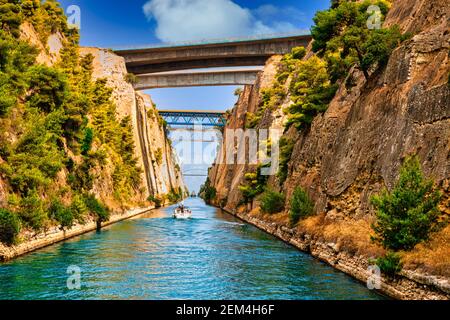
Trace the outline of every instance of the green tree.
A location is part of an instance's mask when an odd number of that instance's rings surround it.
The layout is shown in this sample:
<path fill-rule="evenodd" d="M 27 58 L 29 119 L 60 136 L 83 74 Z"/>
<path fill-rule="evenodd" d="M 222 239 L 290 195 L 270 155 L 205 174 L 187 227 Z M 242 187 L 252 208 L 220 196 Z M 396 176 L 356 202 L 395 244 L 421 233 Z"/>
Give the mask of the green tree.
<path fill-rule="evenodd" d="M 41 231 L 45 227 L 48 217 L 45 209 L 44 208 L 44 203 L 41 199 L 36 191 L 31 191 L 29 195 L 21 199 L 20 203 L 20 207 L 19 216 L 26 226 L 30 227 L 36 231 Z"/>
<path fill-rule="evenodd" d="M 239 189 L 242 194 L 243 198 L 243 203 L 246 204 L 252 202 L 255 197 L 261 194 L 264 190 L 268 180 L 268 176 L 262 175 L 262 171 L 263 166 L 259 165 L 256 170 L 256 172 L 245 173 L 245 180 L 244 184 L 240 185 Z"/>
<path fill-rule="evenodd" d="M 20 231 L 21 227 L 21 223 L 19 217 L 14 213 L 4 208 L 0 208 L 0 241 L 7 245 L 14 245 L 17 241 L 17 237 Z"/>
<path fill-rule="evenodd" d="M 93 195 L 88 194 L 84 196 L 84 200 L 85 204 L 89 211 L 90 212 L 96 216 L 97 220 L 97 222 L 105 222 L 109 220 L 110 216 L 109 210 Z"/>
<path fill-rule="evenodd" d="M 386 248 L 392 250 L 410 250 L 420 242 L 428 239 L 430 233 L 438 227 L 440 213 L 437 207 L 440 201 L 441 195 L 435 188 L 432 180 L 428 180 L 424 178 L 417 155 L 406 159 L 400 171 L 400 176 L 398 181 L 391 192 L 385 190 L 379 195 L 372 197 L 372 203 L 376 210 L 376 222 L 372 227 L 376 235 L 373 239 L 381 244 Z"/>
<path fill-rule="evenodd" d="M 40 7 L 40 0 L 21 0 L 22 9 L 22 13 L 25 19 L 31 19 L 37 12 Z"/>
<path fill-rule="evenodd" d="M 63 104 L 66 100 L 68 87 L 67 86 L 67 82 L 64 75 L 58 70 L 41 65 L 36 65 L 29 69 L 29 87 L 30 93 L 27 99 L 30 106 L 48 113 L 63 106 Z"/>
<path fill-rule="evenodd" d="M 216 188 L 211 185 L 211 181 L 208 177 L 205 183 L 200 189 L 200 194 L 207 204 L 211 204 L 214 199 L 216 199 L 217 195 L 217 191 Z"/>
<path fill-rule="evenodd" d="M 72 211 L 73 216 L 79 223 L 84 224 L 85 222 L 85 216 L 88 212 L 88 208 L 83 200 L 82 196 L 81 196 L 77 194 L 73 196 L 72 202 L 70 206 L 70 210 Z"/>
<path fill-rule="evenodd" d="M 15 106 L 19 97 L 24 93 L 28 86 L 25 75 L 25 71 L 34 64 L 35 59 L 37 52 L 36 48 L 31 46 L 26 43 L 15 38 L 3 30 L 0 30 L 0 117 L 4 117 L 11 108 Z"/>
<path fill-rule="evenodd" d="M 285 110 L 288 115 L 287 127 L 294 125 L 297 129 L 301 129 L 304 125 L 310 125 L 317 114 L 326 111 L 329 103 L 336 93 L 337 85 L 332 85 L 328 73 L 326 63 L 318 57 L 314 56 L 305 61 L 301 61 L 297 64 L 290 87 L 291 99 L 295 103 Z"/>
<path fill-rule="evenodd" d="M 50 205 L 49 210 L 49 218 L 56 220 L 60 225 L 61 229 L 70 228 L 72 227 L 75 221 L 73 213 L 70 207 L 67 207 L 63 205 L 61 201 L 57 199 L 53 199 Z"/>
<path fill-rule="evenodd" d="M 262 194 L 260 201 L 261 201 L 261 208 L 262 212 L 272 214 L 280 212 L 284 210 L 285 200 L 285 195 L 282 193 L 277 192 L 269 189 L 265 189 L 267 190 Z"/>
<path fill-rule="evenodd" d="M 277 174 L 281 184 L 283 184 L 286 180 L 288 176 L 288 166 L 289 162 L 291 159 L 292 154 L 295 144 L 291 139 L 284 137 L 283 136 L 280 140 L 280 158 L 279 162 L 280 162 L 278 174 Z"/>
<path fill-rule="evenodd" d="M 156 208 L 160 208 L 162 205 L 163 200 L 161 198 L 154 195 L 150 195 L 147 199 L 149 201 L 154 203 L 155 207 Z"/>
<path fill-rule="evenodd" d="M 318 12 L 314 19 L 315 24 L 312 29 L 312 35 L 314 39 L 313 46 L 313 50 L 317 52 L 327 60 L 331 74 L 332 80 L 336 81 L 339 78 L 345 76 L 351 66 L 357 65 L 367 80 L 369 77 L 369 72 L 375 68 L 381 68 L 386 64 L 391 53 L 405 38 L 401 34 L 400 30 L 397 25 L 384 29 L 368 29 L 367 22 L 370 14 L 367 10 L 371 4 L 379 7 L 381 12 L 381 18 L 384 18 L 390 8 L 390 3 L 384 0 L 366 0 L 357 2 L 349 1 L 335 1 L 329 10 Z"/>
<path fill-rule="evenodd" d="M 402 264 L 400 255 L 397 253 L 392 252 L 388 252 L 385 256 L 376 259 L 376 263 L 379 267 L 382 272 L 390 276 L 394 276 L 399 272 L 402 270 L 403 264 Z"/>
<path fill-rule="evenodd" d="M 291 224 L 294 225 L 301 219 L 305 218 L 313 214 L 314 204 L 305 191 L 300 187 L 296 187 L 291 198 L 289 215 Z"/>
<path fill-rule="evenodd" d="M 1 29 L 6 31 L 12 34 L 13 36 L 18 37 L 20 33 L 20 26 L 23 20 L 21 12 L 20 1 L 18 0 L 0 0 L 0 23 Z"/>
<path fill-rule="evenodd" d="M 92 147 L 92 143 L 94 138 L 94 133 L 92 128 L 87 127 L 85 130 L 85 133 L 83 141 L 82 140 L 81 152 L 83 155 L 87 155 L 89 151 L 90 151 Z"/>

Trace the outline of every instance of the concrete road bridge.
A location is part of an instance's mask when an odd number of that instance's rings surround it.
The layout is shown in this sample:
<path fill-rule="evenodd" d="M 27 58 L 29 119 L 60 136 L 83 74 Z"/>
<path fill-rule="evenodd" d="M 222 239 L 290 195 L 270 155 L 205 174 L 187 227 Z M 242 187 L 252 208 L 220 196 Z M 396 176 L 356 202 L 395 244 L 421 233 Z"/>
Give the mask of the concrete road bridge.
<path fill-rule="evenodd" d="M 141 90 L 156 88 L 196 86 L 242 85 L 253 85 L 257 77 L 258 70 L 241 68 L 246 67 L 264 66 L 269 58 L 274 55 L 289 53 L 295 47 L 308 45 L 311 40 L 310 34 L 293 34 L 254 38 L 234 39 L 211 41 L 196 43 L 168 44 L 115 50 L 116 54 L 124 57 L 128 72 L 137 76 L 136 89 Z M 228 67 L 242 67 L 237 70 L 218 70 L 206 72 L 179 72 L 185 70 L 216 68 L 225 68 Z M 172 73 L 177 71 L 180 73 Z"/>
<path fill-rule="evenodd" d="M 115 50 L 115 53 L 124 57 L 128 71 L 136 75 L 182 70 L 218 67 L 253 66 L 264 66 L 268 58 L 274 55 L 289 53 L 294 47 L 303 46 L 307 46 L 312 39 L 310 34 L 291 35 L 287 36 L 282 35 L 253 38 L 232 39 L 195 43 L 169 44 L 122 49 Z"/>
<path fill-rule="evenodd" d="M 160 88 L 188 87 L 209 86 L 240 85 L 251 85 L 255 83 L 259 70 L 250 69 L 240 69 L 238 70 L 225 70 L 217 71 L 195 72 L 173 73 L 144 75 L 138 76 L 137 81 L 133 87 L 137 90 L 142 90 Z"/>

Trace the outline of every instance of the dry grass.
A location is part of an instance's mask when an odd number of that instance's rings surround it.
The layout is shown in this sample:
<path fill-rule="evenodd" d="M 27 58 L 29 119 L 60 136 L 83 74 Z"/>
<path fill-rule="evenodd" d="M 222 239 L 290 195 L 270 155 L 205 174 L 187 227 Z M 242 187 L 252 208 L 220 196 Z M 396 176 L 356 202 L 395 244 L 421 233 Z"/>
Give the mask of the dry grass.
<path fill-rule="evenodd" d="M 276 223 L 280 225 L 289 225 L 289 218 L 287 213 L 283 212 L 282 212 L 275 214 L 268 214 L 262 213 L 260 208 L 256 207 L 248 214 L 250 215 L 258 218 L 262 220 Z"/>
<path fill-rule="evenodd" d="M 373 221 L 371 218 L 338 220 L 327 219 L 325 214 L 319 214 L 300 221 L 297 227 L 298 232 L 311 235 L 315 239 L 320 241 L 336 243 L 340 249 L 354 255 L 361 255 L 369 258 L 373 258 L 382 256 L 387 252 L 381 246 L 371 241 L 371 236 L 373 232 L 371 225 Z M 412 251 L 401 253 L 405 269 L 414 270 L 418 270 L 428 274 L 440 276 L 450 277 L 450 224 L 447 227 L 432 235 L 430 241 L 417 245 Z M 249 214 L 263 220 L 277 223 L 277 224 L 289 226 L 289 218 L 287 213 L 272 214 L 272 215 L 261 213 L 259 209 L 255 208 Z"/>
<path fill-rule="evenodd" d="M 361 255 L 369 257 L 377 257 L 383 255 L 385 250 L 371 241 L 371 236 L 372 232 L 371 225 L 371 221 L 363 219 L 355 220 L 327 220 L 324 213 L 320 215 L 314 216 L 300 222 L 298 228 L 301 231 L 311 235 L 317 239 L 326 242 L 332 242 L 337 244 L 340 249 L 355 255 Z"/>
<path fill-rule="evenodd" d="M 415 269 L 423 270 L 424 272 L 447 277 L 450 277 L 450 224 L 447 227 L 432 235 L 430 241 L 419 244 L 411 251 L 402 254 L 402 260 L 404 263 L 405 268 L 414 270 Z"/>

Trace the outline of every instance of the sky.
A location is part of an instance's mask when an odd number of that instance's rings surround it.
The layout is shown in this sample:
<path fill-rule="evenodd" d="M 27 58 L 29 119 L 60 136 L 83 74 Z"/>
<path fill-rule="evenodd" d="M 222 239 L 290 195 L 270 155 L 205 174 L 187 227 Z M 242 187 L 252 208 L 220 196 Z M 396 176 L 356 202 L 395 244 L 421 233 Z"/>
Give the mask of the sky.
<path fill-rule="evenodd" d="M 264 0 L 111 0 L 59 0 L 65 12 L 70 5 L 78 5 L 81 13 L 81 45 L 116 49 L 148 44 L 167 43 L 214 39 L 232 38 L 308 31 L 313 23 L 312 19 L 317 11 L 329 8 L 330 0 L 288 0 L 282 1 Z M 224 111 L 233 107 L 237 99 L 234 93 L 236 86 L 224 86 L 222 87 L 211 87 L 156 89 L 146 91 L 160 109 L 199 109 Z M 192 189 L 197 191 L 199 184 L 198 179 L 189 179 L 196 181 L 189 183 Z"/>

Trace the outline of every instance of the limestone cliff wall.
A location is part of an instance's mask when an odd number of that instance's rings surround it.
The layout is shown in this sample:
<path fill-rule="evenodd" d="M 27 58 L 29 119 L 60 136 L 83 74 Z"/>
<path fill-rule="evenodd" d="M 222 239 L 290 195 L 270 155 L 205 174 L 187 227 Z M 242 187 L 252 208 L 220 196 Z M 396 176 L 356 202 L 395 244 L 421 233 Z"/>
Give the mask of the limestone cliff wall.
<path fill-rule="evenodd" d="M 268 60 L 264 69 L 260 73 L 254 86 L 245 86 L 243 91 L 238 101 L 229 116 L 225 130 L 230 129 L 245 129 L 246 118 L 248 113 L 253 113 L 259 108 L 261 92 L 265 89 L 270 88 L 277 72 L 278 63 L 280 62 L 281 56 L 274 56 Z M 229 165 L 224 162 L 227 156 L 225 146 L 222 146 L 217 160 L 217 164 L 210 169 L 209 176 L 213 186 L 217 189 L 217 204 L 226 204 L 227 208 L 236 208 L 241 198 L 241 194 L 237 187 L 241 184 L 249 165 L 243 164 Z M 265 116 L 270 118 L 277 117 L 283 117 L 282 112 L 267 113 Z M 274 126 L 280 126 L 279 121 L 274 121 Z"/>
<path fill-rule="evenodd" d="M 283 187 L 289 197 L 296 185 L 303 185 L 315 200 L 317 212 L 338 211 L 348 215 L 369 213 L 368 198 L 385 186 L 391 187 L 397 179 L 400 165 L 405 156 L 415 153 L 419 155 L 426 175 L 434 178 L 448 196 L 450 170 L 450 105 L 448 79 L 450 65 L 448 53 L 450 39 L 446 1 L 395 1 L 386 21 L 386 25 L 399 24 L 403 31 L 414 32 L 414 37 L 395 50 L 390 59 L 387 67 L 381 74 L 373 76 L 368 83 L 359 72 L 355 71 L 356 85 L 348 91 L 343 84 L 326 112 L 315 119 L 309 131 L 300 133 L 292 128 L 287 134 L 296 142 L 289 168 L 288 179 Z M 258 106 L 262 89 L 272 81 L 277 60 L 270 60 L 256 85 L 246 87 L 232 113 L 228 128 L 244 128 L 246 113 L 253 112 Z M 210 177 L 219 192 L 219 201 L 229 194 L 227 208 L 235 208 L 240 198 L 236 187 L 242 179 L 244 170 L 237 166 L 229 166 L 222 170 L 223 165 L 212 167 Z M 260 124 L 260 128 L 281 127 L 284 118 L 281 105 L 275 112 L 266 112 Z M 284 104 L 290 103 L 288 96 Z M 276 179 L 270 179 L 275 186 Z"/>
<path fill-rule="evenodd" d="M 163 127 L 160 121 L 158 121 L 158 114 L 150 97 L 143 93 L 135 91 L 130 83 L 126 81 L 127 72 L 124 59 L 116 55 L 109 50 L 94 48 L 80 48 L 81 55 L 92 54 L 94 57 L 93 68 L 93 78 L 98 79 L 103 78 L 107 79 L 107 86 L 113 89 L 112 98 L 117 107 L 116 111 L 119 118 L 130 117 L 132 122 L 134 140 L 135 142 L 135 154 L 138 161 L 138 165 L 143 169 L 141 174 L 142 186 L 145 190 L 143 194 L 144 198 L 153 195 L 157 196 L 167 194 L 172 189 L 180 188 L 185 189 L 177 158 L 172 149 Z M 157 153 L 161 153 L 162 159 L 158 161 Z"/>
<path fill-rule="evenodd" d="M 339 251 L 344 251 L 346 245 L 366 260 L 381 251 L 370 242 L 370 224 L 374 216 L 369 197 L 385 187 L 391 188 L 397 179 L 400 167 L 405 157 L 413 153 L 419 156 L 425 174 L 435 180 L 444 195 L 440 209 L 450 215 L 450 88 L 448 84 L 450 36 L 448 21 L 448 2 L 444 0 L 419 0 L 413 1 L 399 0 L 394 2 L 385 22 L 386 26 L 398 24 L 403 32 L 412 32 L 414 36 L 394 51 L 386 68 L 366 81 L 360 71 L 353 71 L 355 86 L 349 89 L 342 85 L 324 114 L 317 116 L 309 129 L 300 133 L 292 127 L 286 134 L 295 144 L 288 171 L 288 178 L 282 186 L 274 175 L 269 180 L 269 185 L 274 189 L 282 191 L 286 194 L 286 212 L 276 216 L 259 215 L 257 198 L 248 208 L 239 207 L 242 196 L 237 187 L 244 182 L 244 175 L 251 167 L 243 165 L 214 165 L 210 170 L 209 176 L 213 187 L 217 189 L 215 204 L 248 220 L 256 218 L 284 228 L 288 226 L 289 200 L 296 186 L 302 186 L 316 203 L 315 210 L 318 216 L 297 229 L 298 237 L 312 239 L 336 245 Z M 260 105 L 263 88 L 271 84 L 277 63 L 276 56 L 266 66 L 255 86 L 247 86 L 230 116 L 227 128 L 245 128 L 246 114 L 254 111 Z M 291 102 L 289 95 L 275 111 L 267 110 L 257 128 L 281 128 L 285 118 L 281 110 Z M 406 269 L 410 268 L 428 274 L 433 273 L 423 258 L 420 263 L 406 265 Z M 448 272 L 449 260 L 445 257 L 440 260 L 442 282 L 448 285 Z M 449 249 L 425 246 L 431 256 Z M 419 252 L 415 255 L 425 257 L 425 252 Z"/>

